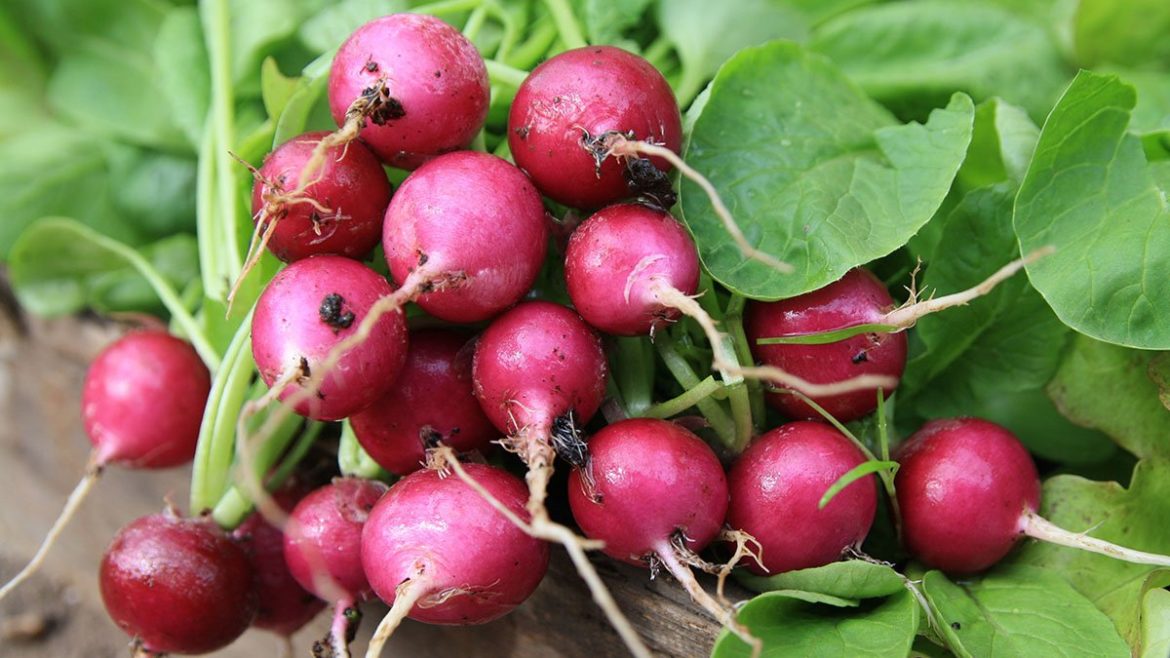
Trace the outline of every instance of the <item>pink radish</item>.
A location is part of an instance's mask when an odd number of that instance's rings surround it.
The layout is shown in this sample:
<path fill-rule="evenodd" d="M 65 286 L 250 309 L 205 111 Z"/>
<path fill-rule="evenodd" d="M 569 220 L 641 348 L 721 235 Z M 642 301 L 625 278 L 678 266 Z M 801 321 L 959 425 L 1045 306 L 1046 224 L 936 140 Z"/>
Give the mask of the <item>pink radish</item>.
<path fill-rule="evenodd" d="M 376 594 L 393 608 L 376 630 L 367 657 L 380 655 L 381 647 L 404 616 L 430 624 L 468 625 L 486 623 L 512 611 L 534 591 L 548 569 L 549 545 L 526 534 L 458 477 L 442 477 L 437 471 L 423 470 L 412 473 L 395 484 L 373 509 L 362 533 L 362 565 Z M 464 472 L 514 515 L 525 517 L 526 489 L 521 481 L 499 468 L 476 464 L 462 465 Z"/>
<path fill-rule="evenodd" d="M 64 508 L 28 565 L 0 589 L 0 600 L 37 570 L 54 542 L 90 491 L 105 467 L 111 463 L 137 469 L 151 469 L 173 467 L 190 461 L 194 455 L 203 413 L 211 386 L 210 373 L 190 344 L 159 330 L 144 330 L 129 333 L 103 350 L 89 367 L 82 392 L 82 413 L 85 430 L 93 446 L 86 473 L 69 497 Z"/>
<path fill-rule="evenodd" d="M 387 165 L 412 170 L 433 156 L 467 147 L 482 127 L 488 111 L 489 83 L 484 61 L 474 45 L 458 31 L 433 16 L 400 13 L 381 17 L 359 27 L 342 45 L 335 55 L 329 77 L 329 105 L 334 118 L 341 129 L 325 142 L 329 147 L 349 143 L 359 136 Z"/>
<path fill-rule="evenodd" d="M 1170 557 L 1138 551 L 1060 528 L 1038 515 L 1041 491 L 1037 470 L 1026 449 L 1010 431 L 991 422 L 973 417 L 930 421 L 898 448 L 895 457 L 901 465 L 895 480 L 903 524 L 903 541 L 911 554 L 929 566 L 958 575 L 974 574 L 989 568 L 1005 556 L 1022 538 L 1028 537 L 1093 552 L 1136 563 L 1170 567 Z"/>
<path fill-rule="evenodd" d="M 529 291 L 542 265 L 547 241 L 546 215 L 538 193 L 524 174 L 506 161 L 488 154 L 470 151 L 443 155 L 419 168 L 405 180 L 387 208 L 383 230 L 383 246 L 392 277 L 402 286 L 401 295 L 416 301 L 426 312 L 450 322 L 469 323 L 490 319 L 517 302 Z"/>
<path fill-rule="evenodd" d="M 227 646 L 247 629 L 256 612 L 256 594 L 251 566 L 243 551 L 207 518 L 183 519 L 171 512 L 140 517 L 121 529 L 107 549 L 100 567 L 101 594 L 109 615 L 122 630 L 134 638 L 140 655 L 159 655 L 167 653 L 192 654 L 208 653 Z"/>
<path fill-rule="evenodd" d="M 367 453 L 382 467 L 395 474 L 404 475 L 423 467 L 426 446 L 440 440 L 461 452 L 485 449 L 498 434 L 483 412 L 473 394 L 471 364 L 474 347 L 469 334 L 453 330 L 432 329 L 412 331 L 406 364 L 390 392 L 350 419 L 355 435 Z"/>
<path fill-rule="evenodd" d="M 877 499 L 873 475 L 867 476 L 846 486 L 823 508 L 818 505 L 826 491 L 845 474 L 866 461 L 866 456 L 842 434 L 831 426 L 814 422 L 800 421 L 781 426 L 762 435 L 738 458 L 729 475 L 731 501 L 727 520 L 729 525 L 753 536 L 760 549 L 761 562 L 747 562 L 747 568 L 760 576 L 819 566 L 838 560 L 850 548 L 859 547 L 869 531 L 875 516 Z"/>
<path fill-rule="evenodd" d="M 574 518 L 588 537 L 605 541 L 604 553 L 630 564 L 645 566 L 659 562 L 680 582 L 697 603 L 755 647 L 760 643 L 734 620 L 734 610 L 713 598 L 699 585 L 688 565 L 702 563 L 696 555 L 720 534 L 728 506 L 728 489 L 722 466 L 711 448 L 695 435 L 672 422 L 641 418 L 620 421 L 603 428 L 589 440 L 590 463 L 570 472 L 569 499 Z M 585 470 L 593 470 L 590 478 Z"/>
<path fill-rule="evenodd" d="M 388 488 L 380 482 L 355 478 L 338 478 L 331 483 L 312 492 L 298 503 L 289 516 L 285 529 L 284 558 L 292 577 L 306 590 L 334 605 L 334 619 L 327 642 L 337 656 L 349 655 L 347 647 L 361 618 L 356 604 L 369 598 L 372 592 L 361 563 L 361 534 L 370 512 Z"/>
<path fill-rule="evenodd" d="M 380 316 L 369 330 L 369 336 L 338 355 L 331 354 L 337 347 L 357 333 L 363 319 L 380 299 L 391 296 L 391 287 L 385 279 L 358 262 L 337 256 L 317 256 L 291 263 L 270 282 L 257 303 L 252 322 L 252 349 L 261 377 L 283 401 L 295 395 L 296 413 L 318 420 L 334 420 L 346 417 L 366 407 L 388 390 L 405 362 L 407 347 L 407 332 L 402 314 L 398 312 Z M 319 382 L 315 388 L 311 388 L 315 371 Z M 310 389 L 313 396 L 297 395 Z"/>

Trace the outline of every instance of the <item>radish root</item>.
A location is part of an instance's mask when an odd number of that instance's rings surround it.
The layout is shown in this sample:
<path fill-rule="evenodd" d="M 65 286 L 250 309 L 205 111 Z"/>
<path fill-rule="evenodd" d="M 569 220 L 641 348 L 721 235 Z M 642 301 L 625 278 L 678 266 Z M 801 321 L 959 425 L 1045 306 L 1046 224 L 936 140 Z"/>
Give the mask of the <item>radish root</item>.
<path fill-rule="evenodd" d="M 726 528 L 720 532 L 719 540 L 735 544 L 735 551 L 725 564 L 719 565 L 718 571 L 714 572 L 717 577 L 717 598 L 726 605 L 728 602 L 724 594 L 724 589 L 727 578 L 743 558 L 749 557 L 758 565 L 763 568 L 762 547 L 756 538 L 746 531 Z"/>
<path fill-rule="evenodd" d="M 1170 567 L 1170 556 L 1146 552 L 1128 548 L 1103 540 L 1064 529 L 1033 512 L 1027 512 L 1022 519 L 1022 533 L 1029 537 L 1058 545 L 1095 553 L 1131 563 L 1165 567 Z"/>
<path fill-rule="evenodd" d="M 400 624 L 409 614 L 419 600 L 428 593 L 423 566 L 418 565 L 414 576 L 402 582 L 396 589 L 394 601 L 389 611 L 377 627 L 370 641 L 365 658 L 380 658 L 385 644 Z"/>
<path fill-rule="evenodd" d="M 338 130 L 326 136 L 316 145 L 301 174 L 298 189 L 302 190 L 314 181 L 313 177 L 323 165 L 328 150 L 335 147 L 344 147 L 358 138 L 368 119 L 378 126 L 390 120 L 404 116 L 401 104 L 389 94 L 389 89 L 385 78 L 380 78 L 374 85 L 363 90 L 361 95 L 351 103 L 346 112 L 343 123 Z"/>

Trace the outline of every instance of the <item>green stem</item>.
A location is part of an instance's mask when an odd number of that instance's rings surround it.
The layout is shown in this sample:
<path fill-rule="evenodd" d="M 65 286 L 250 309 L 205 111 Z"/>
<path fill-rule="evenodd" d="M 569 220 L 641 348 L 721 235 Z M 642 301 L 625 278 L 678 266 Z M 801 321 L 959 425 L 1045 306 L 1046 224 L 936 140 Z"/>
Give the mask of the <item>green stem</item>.
<path fill-rule="evenodd" d="M 666 59 L 670 53 L 675 49 L 673 43 L 666 35 L 661 35 L 648 45 L 641 55 L 657 69 L 662 71 L 666 66 Z"/>
<path fill-rule="evenodd" d="M 648 347 L 646 337 L 624 337 L 616 339 L 617 351 L 612 367 L 613 375 L 622 397 L 626 411 L 631 416 L 640 416 L 651 404 L 653 394 L 654 372 L 654 362 L 653 353 Z"/>
<path fill-rule="evenodd" d="M 746 382 L 742 381 L 734 385 L 728 387 L 730 404 L 732 417 L 735 428 L 735 437 L 734 444 L 729 446 L 734 454 L 739 454 L 748 446 L 754 433 L 753 417 Z"/>
<path fill-rule="evenodd" d="M 479 7 L 483 2 L 483 0 L 440 0 L 440 1 L 417 6 L 409 10 L 410 13 L 423 14 L 427 14 L 435 16 L 441 16 L 471 11 Z"/>
<path fill-rule="evenodd" d="M 538 21 L 531 32 L 531 36 L 514 50 L 509 56 L 500 58 L 504 63 L 515 68 L 527 70 L 533 68 L 536 64 L 548 51 L 558 36 L 556 24 L 546 19 Z"/>
<path fill-rule="evenodd" d="M 560 37 L 567 49 L 575 49 L 589 45 L 584 35 L 568 1 L 564 0 L 544 0 L 544 3 L 554 20 Z"/>
<path fill-rule="evenodd" d="M 490 80 L 493 84 L 500 84 L 518 88 L 528 76 L 528 72 L 522 69 L 518 69 L 498 61 L 492 60 L 485 60 L 485 64 Z"/>
<path fill-rule="evenodd" d="M 742 366 L 751 366 L 754 361 L 743 324 L 743 316 L 746 300 L 742 295 L 733 295 L 729 302 L 723 322 L 723 329 L 730 335 L 738 363 Z M 759 380 L 749 377 L 746 382 L 751 417 L 754 424 L 752 429 L 756 432 L 761 431 L 766 415 L 766 410 L 763 386 Z"/>
<path fill-rule="evenodd" d="M 706 75 L 700 72 L 694 65 L 688 66 L 684 65 L 682 69 L 682 75 L 676 87 L 676 95 L 680 108 L 687 108 L 702 89 L 706 81 Z"/>
<path fill-rule="evenodd" d="M 325 426 L 323 423 L 311 422 L 299 433 L 295 431 L 300 425 L 300 419 L 291 416 L 293 431 L 282 431 L 279 436 L 275 436 L 260 449 L 256 460 L 257 472 L 267 472 L 276 462 L 294 438 L 299 438 L 287 455 L 279 468 L 267 479 L 266 487 L 270 492 L 278 489 L 287 479 Z M 233 485 L 222 497 L 212 511 L 212 518 L 221 527 L 228 530 L 233 529 L 245 520 L 254 508 L 253 502 L 238 485 Z"/>
<path fill-rule="evenodd" d="M 661 357 L 667 368 L 683 388 L 688 391 L 700 385 L 700 380 L 685 358 L 678 353 L 674 340 L 667 332 L 663 332 L 655 338 L 655 344 Z M 708 396 L 695 403 L 723 444 L 732 448 L 736 442 L 735 424 L 722 406 Z"/>
<path fill-rule="evenodd" d="M 704 399 L 709 398 L 712 394 L 721 389 L 722 385 L 712 376 L 708 376 L 696 386 L 669 400 L 648 407 L 639 415 L 644 417 L 665 419 L 677 415 L 690 408 L 695 406 Z"/>
<path fill-rule="evenodd" d="M 225 285 L 237 277 L 242 267 L 242 261 L 237 234 L 239 201 L 233 160 L 229 151 L 234 145 L 234 94 L 231 66 L 230 19 L 229 0 L 210 0 L 203 4 L 203 21 L 211 67 L 213 151 L 218 212 L 211 221 L 219 240 L 217 246 L 222 252 L 226 278 Z"/>
<path fill-rule="evenodd" d="M 488 16 L 488 9 L 486 5 L 482 4 L 471 12 L 466 22 L 462 31 L 465 38 L 470 41 L 474 41 L 485 23 Z"/>
<path fill-rule="evenodd" d="M 225 351 L 223 365 L 216 373 L 204 413 L 193 463 L 190 500 L 190 510 L 193 515 L 211 508 L 223 495 L 228 478 L 235 433 L 234 422 L 246 397 L 254 367 L 250 347 L 250 312 Z M 228 456 L 228 466 L 222 466 L 225 450 Z"/>
<path fill-rule="evenodd" d="M 224 301 L 227 293 L 227 280 L 222 274 L 219 260 L 220 248 L 214 228 L 215 207 L 214 181 L 215 177 L 215 160 L 214 156 L 215 144 L 214 134 L 208 118 L 199 150 L 196 187 L 196 228 L 201 277 L 203 284 L 204 294 L 209 298 Z"/>
<path fill-rule="evenodd" d="M 365 451 L 358 440 L 349 420 L 343 422 L 338 449 L 338 466 L 342 475 L 359 477 L 367 479 L 380 479 L 385 473 L 381 466 Z"/>

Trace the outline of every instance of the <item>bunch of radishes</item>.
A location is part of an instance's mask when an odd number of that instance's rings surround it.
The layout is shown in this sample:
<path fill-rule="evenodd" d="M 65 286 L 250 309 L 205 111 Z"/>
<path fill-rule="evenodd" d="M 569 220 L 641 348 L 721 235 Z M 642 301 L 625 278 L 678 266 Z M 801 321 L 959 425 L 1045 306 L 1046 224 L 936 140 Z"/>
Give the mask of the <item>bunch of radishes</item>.
<path fill-rule="evenodd" d="M 679 108 L 665 79 L 647 61 L 611 46 L 562 52 L 535 69 L 520 87 L 509 112 L 507 140 L 514 163 L 468 148 L 485 123 L 490 90 L 483 58 L 459 32 L 433 17 L 398 13 L 361 26 L 336 52 L 329 80 L 329 102 L 338 132 L 305 134 L 279 146 L 254 173 L 255 254 L 266 248 L 289 264 L 268 283 L 251 313 L 251 351 L 265 391 L 238 421 L 236 478 L 261 511 L 237 526 L 198 508 L 186 519 L 173 509 L 131 522 L 115 537 L 101 564 L 101 587 L 108 611 L 144 654 L 210 652 L 231 642 L 251 624 L 288 636 L 331 602 L 335 624 L 314 655 L 347 655 L 362 601 L 376 596 L 393 607 L 370 643 L 373 656 L 403 617 L 436 624 L 479 624 L 506 614 L 532 594 L 547 570 L 550 540 L 564 545 L 633 654 L 650 655 L 584 556 L 593 547 L 630 564 L 665 568 L 717 619 L 751 642 L 732 605 L 700 587 L 690 567 L 726 574 L 732 566 L 699 554 L 739 544 L 748 570 L 761 575 L 825 565 L 859 549 L 877 514 L 879 472 L 909 553 L 927 564 L 962 575 L 987 569 L 1026 534 L 1165 565 L 1167 559 L 1069 536 L 1036 516 L 1040 481 L 1028 454 L 1007 430 L 976 418 L 932 422 L 901 446 L 897 477 L 839 424 L 868 416 L 897 385 L 907 359 L 906 329 L 921 315 L 971 297 L 897 308 L 882 282 L 861 268 L 823 289 L 778 302 L 747 302 L 740 333 L 719 324 L 705 311 L 699 257 L 688 230 L 668 212 L 675 199 L 668 176 L 683 138 Z M 100 469 L 110 463 L 151 469 L 190 461 L 223 393 L 189 344 L 154 329 L 130 334 L 104 352 L 89 371 L 83 404 L 94 464 L 69 506 L 74 509 Z M 685 314 L 696 320 L 718 377 L 689 387 L 678 400 L 648 408 L 607 395 L 607 353 L 620 364 L 617 336 L 673 341 L 665 332 Z M 313 421 L 347 420 L 365 455 L 399 479 L 388 487 L 380 481 L 346 476 L 309 491 L 289 468 L 258 474 L 277 497 L 269 499 L 253 474 L 256 445 L 275 440 L 283 419 L 293 412 Z M 703 423 L 667 421 L 719 392 L 745 386 L 744 376 L 770 382 L 767 401 L 792 422 L 765 432 L 720 455 L 703 439 Z M 552 251 L 573 308 L 555 302 L 556 292 L 533 289 L 548 261 L 550 238 L 571 229 L 547 211 L 542 197 L 592 214 Z M 583 537 L 550 519 L 544 503 L 557 457 L 572 469 L 566 494 Z M 502 467 L 507 457 L 488 454 L 493 440 L 524 461 L 527 485 Z M 390 279 L 363 263 L 380 242 Z M 412 171 L 393 194 L 384 165 Z M 607 425 L 589 437 L 585 431 L 608 398 Z M 425 312 L 406 319 L 411 301 Z"/>

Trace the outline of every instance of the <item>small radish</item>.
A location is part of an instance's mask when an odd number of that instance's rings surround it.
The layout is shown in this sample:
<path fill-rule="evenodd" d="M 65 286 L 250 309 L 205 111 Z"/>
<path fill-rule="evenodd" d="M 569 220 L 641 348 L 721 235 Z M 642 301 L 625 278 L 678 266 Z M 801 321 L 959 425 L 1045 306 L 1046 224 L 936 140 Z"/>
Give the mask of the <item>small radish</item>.
<path fill-rule="evenodd" d="M 85 475 L 71 494 L 64 508 L 29 564 L 0 590 L 0 600 L 34 572 L 43 561 L 53 543 L 84 500 L 105 467 L 112 463 L 135 469 L 153 469 L 173 467 L 190 461 L 194 455 L 203 413 L 211 386 L 210 372 L 190 344 L 158 329 L 130 332 L 103 350 L 88 369 L 82 393 L 82 413 L 85 430 L 93 446 Z"/>
<path fill-rule="evenodd" d="M 352 639 L 361 616 L 356 604 L 369 598 L 372 592 L 361 563 L 361 534 L 371 510 L 388 488 L 380 482 L 349 477 L 335 479 L 331 484 L 318 488 L 300 501 L 290 514 L 284 530 L 284 559 L 293 578 L 306 590 L 334 605 L 334 619 L 326 643 L 338 657 L 348 655 L 347 645 Z"/>
<path fill-rule="evenodd" d="M 404 617 L 431 624 L 465 625 L 486 623 L 510 612 L 530 596 L 545 575 L 549 560 L 548 544 L 527 535 L 459 477 L 444 477 L 431 469 L 412 473 L 393 485 L 372 511 L 362 533 L 362 565 L 376 594 L 392 607 L 371 641 L 367 658 L 380 656 L 382 646 Z M 526 489 L 520 480 L 497 467 L 468 463 L 461 468 L 514 516 L 525 516 Z"/>
<path fill-rule="evenodd" d="M 252 322 L 252 350 L 259 372 L 274 394 L 294 405 L 296 413 L 318 420 L 338 420 L 363 409 L 387 391 L 406 360 L 407 332 L 401 312 L 380 315 L 367 330 L 368 336 L 361 335 L 363 320 L 375 303 L 393 293 L 388 281 L 362 264 L 343 257 L 323 255 L 292 262 L 270 282 L 257 303 Z"/>
<path fill-rule="evenodd" d="M 730 526 L 754 537 L 760 549 L 760 562 L 747 562 L 747 568 L 760 576 L 820 566 L 837 560 L 850 548 L 859 547 L 869 531 L 875 516 L 877 499 L 873 475 L 869 475 L 846 486 L 823 509 L 818 506 L 824 494 L 839 478 L 866 461 L 866 456 L 842 434 L 831 426 L 816 422 L 798 421 L 776 428 L 758 437 L 738 459 L 728 474 L 731 500 L 727 519 Z"/>
<path fill-rule="evenodd" d="M 760 643 L 735 621 L 733 609 L 711 597 L 698 583 L 688 565 L 701 563 L 696 555 L 720 534 L 728 506 L 728 488 L 721 463 L 710 447 L 694 434 L 669 421 L 642 418 L 619 421 L 598 431 L 589 442 L 590 463 L 571 472 L 569 482 L 569 500 L 574 518 L 588 537 L 605 541 L 604 553 L 635 566 L 663 565 L 689 592 L 694 600 L 721 622 L 756 646 Z M 592 478 L 582 472 L 591 468 Z"/>
<path fill-rule="evenodd" d="M 134 638 L 139 650 L 135 655 L 190 654 L 208 653 L 227 646 L 247 629 L 256 612 L 256 593 L 252 568 L 244 552 L 207 518 L 181 519 L 173 511 L 139 518 L 121 529 L 105 552 L 100 569 L 101 594 L 108 614 L 122 630 Z"/>
<path fill-rule="evenodd" d="M 590 46 L 560 53 L 541 64 L 522 83 L 511 106 L 508 123 L 508 143 L 517 166 L 528 172 L 542 192 L 559 203 L 578 208 L 594 209 L 634 195 L 627 170 L 616 158 L 610 158 L 599 140 L 612 133 L 628 135 L 630 139 L 660 145 L 677 154 L 680 148 L 682 131 L 679 107 L 670 86 L 659 71 L 641 57 L 612 46 Z M 659 172 L 668 172 L 670 165 L 658 155 L 649 160 Z"/>
<path fill-rule="evenodd" d="M 401 13 L 380 17 L 357 28 L 338 50 L 330 70 L 328 91 L 330 110 L 340 130 L 322 143 L 329 147 L 347 144 L 360 137 L 387 165 L 412 170 L 433 156 L 467 147 L 482 127 L 488 111 L 490 84 L 483 59 L 473 44 L 455 29 L 433 16 Z"/>
<path fill-rule="evenodd" d="M 517 302 L 530 290 L 543 263 L 547 238 L 546 215 L 539 195 L 525 174 L 505 161 L 489 154 L 468 151 L 443 155 L 416 170 L 403 183 L 387 209 L 383 230 L 383 245 L 390 273 L 401 286 L 400 295 L 415 300 L 426 312 L 450 322 L 469 323 L 490 319 Z"/>
<path fill-rule="evenodd" d="M 407 361 L 396 382 L 387 394 L 362 411 L 350 417 L 355 435 L 366 452 L 382 467 L 398 475 L 405 475 L 423 467 L 426 447 L 439 440 L 461 452 L 485 449 L 498 434 L 482 410 L 473 393 L 471 363 L 474 346 L 468 333 L 452 330 L 430 329 L 411 332 Z"/>
<path fill-rule="evenodd" d="M 1058 527 L 1038 515 L 1041 489 L 1036 467 L 1026 449 L 1012 433 L 998 425 L 975 417 L 930 421 L 903 443 L 894 456 L 901 465 L 895 480 L 898 503 L 902 513 L 903 539 L 909 553 L 929 566 L 958 575 L 976 574 L 999 562 L 1024 536 L 1093 552 L 1131 562 L 1170 567 L 1170 556 L 1141 552 Z"/>

